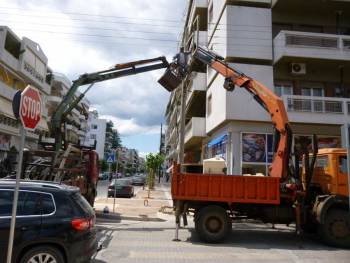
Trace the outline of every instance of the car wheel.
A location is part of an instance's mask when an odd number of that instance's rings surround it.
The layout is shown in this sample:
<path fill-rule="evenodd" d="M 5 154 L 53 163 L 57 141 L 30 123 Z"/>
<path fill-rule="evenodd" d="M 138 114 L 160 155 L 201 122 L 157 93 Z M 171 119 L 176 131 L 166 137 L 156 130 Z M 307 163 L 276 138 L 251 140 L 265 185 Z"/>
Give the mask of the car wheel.
<path fill-rule="evenodd" d="M 20 263 L 64 263 L 65 261 L 63 256 L 61 252 L 57 249 L 53 247 L 49 246 L 40 246 L 42 247 L 37 247 L 33 248 L 26 252 L 22 258 L 20 259 Z"/>

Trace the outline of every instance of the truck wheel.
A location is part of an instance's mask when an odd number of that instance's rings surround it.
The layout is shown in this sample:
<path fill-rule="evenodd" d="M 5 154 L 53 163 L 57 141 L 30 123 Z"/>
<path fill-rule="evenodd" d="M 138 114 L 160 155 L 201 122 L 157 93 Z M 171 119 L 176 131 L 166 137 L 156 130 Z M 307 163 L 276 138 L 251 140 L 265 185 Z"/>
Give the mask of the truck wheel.
<path fill-rule="evenodd" d="M 211 243 L 216 243 L 224 241 L 230 233 L 232 229 L 232 223 L 225 209 L 221 207 L 217 206 L 208 206 L 201 209 L 198 213 L 197 219 L 195 223 L 195 229 L 199 236 L 201 240 Z"/>
<path fill-rule="evenodd" d="M 350 248 L 350 216 L 348 212 L 342 209 L 331 209 L 327 213 L 324 224 L 320 224 L 320 230 L 323 241 L 328 244 L 332 246 L 343 247 Z"/>

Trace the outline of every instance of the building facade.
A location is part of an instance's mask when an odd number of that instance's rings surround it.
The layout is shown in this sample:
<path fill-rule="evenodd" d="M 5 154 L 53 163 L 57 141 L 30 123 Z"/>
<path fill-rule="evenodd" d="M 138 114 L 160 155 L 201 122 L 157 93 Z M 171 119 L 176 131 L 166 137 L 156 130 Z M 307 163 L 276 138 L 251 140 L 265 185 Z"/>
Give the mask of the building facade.
<path fill-rule="evenodd" d="M 90 110 L 89 112 L 87 124 L 87 129 L 84 141 L 83 141 L 82 145 L 89 147 L 95 147 L 96 150 L 99 156 L 99 160 L 103 160 L 105 156 L 105 149 L 106 131 L 107 121 L 104 119 L 99 119 L 97 110 Z"/>
<path fill-rule="evenodd" d="M 48 75 L 47 58 L 39 45 L 26 37 L 20 38 L 9 28 L 5 26 L 0 26 L 0 160 L 6 157 L 8 151 L 12 149 L 15 152 L 19 150 L 19 121 L 17 121 L 13 113 L 12 106 L 13 97 L 17 91 L 23 91 L 26 86 L 30 84 L 40 91 L 42 102 L 42 119 L 35 131 L 31 132 L 27 132 L 25 143 L 25 147 L 29 149 L 37 149 L 38 145 L 39 136 L 46 137 L 49 131 L 47 123 L 49 119 L 47 107 L 47 98 L 51 93 L 50 79 L 46 76 Z"/>
<path fill-rule="evenodd" d="M 196 44 L 203 45 L 223 56 L 229 65 L 264 84 L 283 99 L 293 131 L 293 146 L 305 138 L 312 142 L 312 134 L 317 134 L 319 147 L 341 147 L 344 143 L 343 125 L 350 122 L 350 1 L 259 0 L 252 1 L 194 0 L 189 2 L 183 38 L 183 44 L 188 51 Z M 209 68 L 202 68 L 194 65 L 194 71 L 185 84 L 187 89 L 186 102 L 185 157 L 187 162 L 200 162 L 204 159 L 221 155 L 226 161 L 229 174 L 251 174 L 260 173 L 267 174 L 267 169 L 272 160 L 272 128 L 269 115 L 252 97 L 247 91 L 237 88 L 231 93 L 222 88 L 225 79 Z M 179 123 L 179 95 L 176 90 L 171 96 L 166 113 L 168 128 L 166 133 L 167 159 L 172 161 L 176 156 L 178 147 L 177 138 Z"/>

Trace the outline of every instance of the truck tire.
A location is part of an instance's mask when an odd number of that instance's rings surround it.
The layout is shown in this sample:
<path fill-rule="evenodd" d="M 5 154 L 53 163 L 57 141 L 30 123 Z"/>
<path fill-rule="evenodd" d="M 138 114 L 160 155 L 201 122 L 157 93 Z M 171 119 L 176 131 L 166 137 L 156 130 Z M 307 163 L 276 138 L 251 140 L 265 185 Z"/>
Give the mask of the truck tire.
<path fill-rule="evenodd" d="M 325 217 L 324 223 L 320 225 L 320 233 L 323 241 L 329 245 L 339 247 L 350 248 L 350 213 L 343 209 L 330 209 L 327 213 Z"/>
<path fill-rule="evenodd" d="M 210 243 L 218 243 L 224 241 L 228 237 L 231 232 L 232 228 L 232 222 L 225 209 L 221 207 L 212 205 L 213 206 L 207 206 L 201 209 L 198 213 L 197 218 L 195 222 L 195 229 L 199 236 L 202 241 Z"/>

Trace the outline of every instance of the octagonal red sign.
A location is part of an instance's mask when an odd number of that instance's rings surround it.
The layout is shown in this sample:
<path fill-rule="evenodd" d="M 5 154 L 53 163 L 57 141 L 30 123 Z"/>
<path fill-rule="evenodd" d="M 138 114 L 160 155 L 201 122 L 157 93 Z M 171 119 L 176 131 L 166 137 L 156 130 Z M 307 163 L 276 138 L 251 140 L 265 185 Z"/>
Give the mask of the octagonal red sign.
<path fill-rule="evenodd" d="M 29 85 L 24 89 L 24 90 L 21 95 L 19 113 L 21 121 L 25 129 L 32 130 L 34 130 L 37 126 L 41 119 L 41 115 L 42 109 L 41 99 L 39 91 L 35 88 Z"/>

